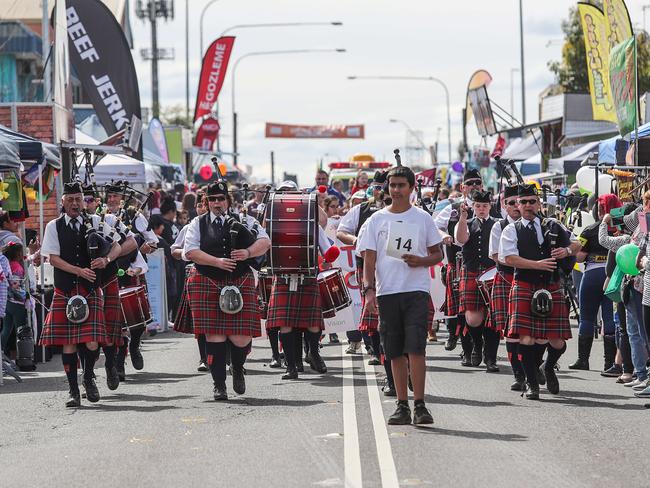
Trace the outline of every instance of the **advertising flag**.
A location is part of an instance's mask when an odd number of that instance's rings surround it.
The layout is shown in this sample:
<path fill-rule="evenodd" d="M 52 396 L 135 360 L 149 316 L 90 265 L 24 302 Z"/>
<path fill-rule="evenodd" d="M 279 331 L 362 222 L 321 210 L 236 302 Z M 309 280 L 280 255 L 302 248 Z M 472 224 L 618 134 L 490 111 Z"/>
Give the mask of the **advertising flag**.
<path fill-rule="evenodd" d="M 196 134 L 195 142 L 194 146 L 206 151 L 212 151 L 220 129 L 219 123 L 216 117 L 209 115 L 204 118 Z"/>
<path fill-rule="evenodd" d="M 266 123 L 265 136 L 268 138 L 322 138 L 339 139 L 343 138 L 352 139 L 363 139 L 365 136 L 364 125 L 316 125 L 312 126 L 304 125 L 296 125 L 273 123 Z"/>
<path fill-rule="evenodd" d="M 202 66 L 200 79 L 198 89 L 194 117 L 194 123 L 202 117 L 211 113 L 216 102 L 224 81 L 229 60 L 232 50 L 235 38 L 232 36 L 225 36 L 214 41 L 208 48 L 204 56 Z"/>
<path fill-rule="evenodd" d="M 635 38 L 632 37 L 615 46 L 610 53 L 610 80 L 614 105 L 620 134 L 624 136 L 634 130 L 637 125 L 637 102 L 638 98 L 636 92 L 636 57 Z"/>
<path fill-rule="evenodd" d="M 630 18 L 624 0 L 603 0 L 603 8 L 606 21 L 606 35 L 609 45 L 610 50 L 617 45 L 633 36 L 633 32 Z"/>
<path fill-rule="evenodd" d="M 106 132 L 110 135 L 124 128 L 134 115 L 141 120 L 141 112 L 138 80 L 128 42 L 120 25 L 108 7 L 101 0 L 67 0 L 66 17 L 70 59 L 86 93 L 90 99 L 100 121 Z M 141 149 L 139 153 L 141 160 Z"/>
<path fill-rule="evenodd" d="M 149 123 L 148 130 L 163 160 L 167 163 L 169 163 L 169 153 L 168 151 L 165 130 L 161 122 L 158 118 L 152 118 Z"/>
<path fill-rule="evenodd" d="M 606 20 L 602 11 L 592 4 L 584 3 L 577 3 L 581 21 L 584 39 L 593 116 L 594 120 L 617 121 L 612 99 L 609 78 L 609 46 L 606 31 Z"/>

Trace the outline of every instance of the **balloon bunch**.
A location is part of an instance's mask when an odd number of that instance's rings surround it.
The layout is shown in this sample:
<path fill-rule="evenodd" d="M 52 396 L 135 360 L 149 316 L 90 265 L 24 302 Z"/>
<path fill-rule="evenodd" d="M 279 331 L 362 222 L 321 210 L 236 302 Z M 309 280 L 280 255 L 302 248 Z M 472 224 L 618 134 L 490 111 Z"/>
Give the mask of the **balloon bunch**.
<path fill-rule="evenodd" d="M 6 191 L 9 186 L 9 184 L 4 182 L 5 181 L 0 180 L 0 200 L 6 200 L 11 195 Z"/>
<path fill-rule="evenodd" d="M 595 193 L 595 177 L 596 173 L 594 167 L 584 166 L 576 172 L 576 181 L 580 189 L 581 193 Z M 612 193 L 611 186 L 614 177 L 609 174 L 599 173 L 598 176 L 598 197 L 609 193 Z"/>

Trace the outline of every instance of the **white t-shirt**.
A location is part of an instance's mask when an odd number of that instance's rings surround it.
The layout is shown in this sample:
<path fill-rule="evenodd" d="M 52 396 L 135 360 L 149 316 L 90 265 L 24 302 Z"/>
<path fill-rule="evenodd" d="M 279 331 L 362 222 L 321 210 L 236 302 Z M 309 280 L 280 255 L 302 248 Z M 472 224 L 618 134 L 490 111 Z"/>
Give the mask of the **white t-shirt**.
<path fill-rule="evenodd" d="M 409 267 L 403 260 L 387 255 L 388 242 L 391 223 L 398 222 L 415 226 L 418 230 L 417 241 L 409 243 L 410 251 L 404 248 L 404 254 L 411 254 L 421 256 L 427 256 L 429 247 L 434 246 L 441 243 L 441 236 L 430 215 L 422 209 L 413 206 L 405 212 L 393 213 L 386 209 L 379 210 L 375 213 L 365 222 L 357 244 L 357 251 L 373 250 L 377 252 L 376 267 L 376 296 L 417 291 L 430 292 L 431 277 L 429 267 Z"/>

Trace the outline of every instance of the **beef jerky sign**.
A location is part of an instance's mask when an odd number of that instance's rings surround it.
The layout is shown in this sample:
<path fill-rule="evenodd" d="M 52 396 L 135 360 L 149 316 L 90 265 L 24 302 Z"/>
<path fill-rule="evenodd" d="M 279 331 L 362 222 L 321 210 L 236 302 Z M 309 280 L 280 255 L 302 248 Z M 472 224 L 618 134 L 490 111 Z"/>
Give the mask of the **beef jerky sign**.
<path fill-rule="evenodd" d="M 134 115 L 141 120 L 139 92 L 137 77 L 130 49 L 121 27 L 110 10 L 99 0 L 68 0 L 66 13 L 71 63 L 82 83 L 85 92 L 89 97 L 101 122 L 108 134 L 112 134 L 124 128 Z"/>

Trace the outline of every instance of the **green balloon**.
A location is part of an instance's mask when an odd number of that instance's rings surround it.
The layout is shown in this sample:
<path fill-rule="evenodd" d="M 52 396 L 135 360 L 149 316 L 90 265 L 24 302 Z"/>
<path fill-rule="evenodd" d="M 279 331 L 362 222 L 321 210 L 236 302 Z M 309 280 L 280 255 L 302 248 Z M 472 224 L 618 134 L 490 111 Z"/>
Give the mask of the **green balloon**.
<path fill-rule="evenodd" d="M 638 275 L 640 272 L 636 265 L 637 258 L 640 251 L 637 245 L 630 243 L 620 247 L 616 254 L 616 262 L 620 269 L 626 274 L 634 276 Z"/>

